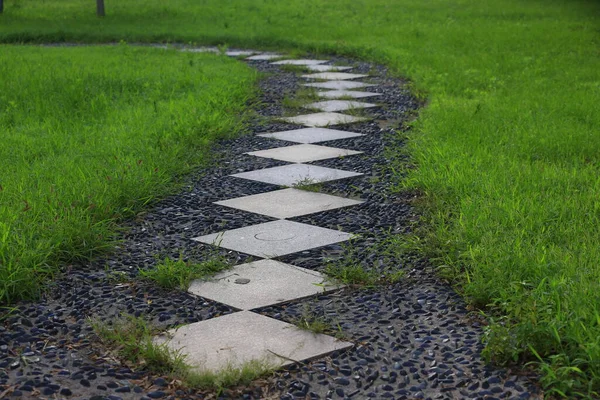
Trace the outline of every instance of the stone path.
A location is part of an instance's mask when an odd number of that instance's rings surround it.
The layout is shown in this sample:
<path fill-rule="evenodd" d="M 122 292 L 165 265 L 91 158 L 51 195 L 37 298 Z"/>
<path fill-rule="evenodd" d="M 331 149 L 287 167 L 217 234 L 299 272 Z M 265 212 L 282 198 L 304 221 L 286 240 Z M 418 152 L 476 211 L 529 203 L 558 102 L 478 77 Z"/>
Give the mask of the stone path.
<path fill-rule="evenodd" d="M 228 49 L 229 56 L 242 58 L 269 76 L 260 82 L 262 103 L 256 110 L 262 116 L 250 128 L 255 134 L 224 141 L 215 150 L 221 157 L 219 164 L 189 175 L 185 190 L 159 202 L 135 219 L 125 223 L 122 240 L 111 254 L 67 267 L 39 301 L 18 303 L 0 325 L 0 398 L 51 399 L 276 399 L 450 399 L 541 398 L 535 383 L 522 374 L 485 365 L 481 355 L 484 329 L 465 308 L 464 301 L 437 276 L 433 267 L 414 255 L 401 253 L 393 240 L 408 232 L 417 216 L 412 209 L 412 198 L 392 192 L 390 158 L 403 156 L 385 149 L 398 149 L 404 144 L 396 131 L 419 106 L 397 78 L 389 77 L 384 67 L 340 57 L 323 60 L 287 60 L 284 54 Z M 280 368 L 268 378 L 221 394 L 183 388 L 170 379 L 118 361 L 97 339 L 89 320 L 112 321 L 123 315 L 140 317 L 169 334 L 156 338 L 186 352 L 197 368 L 214 370 L 255 360 Z M 216 252 L 236 266 L 206 281 L 194 281 L 188 292 L 163 289 L 139 277 L 139 270 L 149 269 L 166 258 L 199 261 Z M 328 267 L 347 263 L 382 274 L 402 270 L 405 274 L 396 283 L 374 287 L 346 287 L 325 277 Z M 283 98 L 303 84 L 314 87 L 319 98 L 290 120 L 282 107 Z M 294 326 L 307 317 L 323 322 L 331 336 L 300 330 Z M 324 82 L 279 66 L 292 63 L 315 73 L 342 73 L 369 76 L 327 75 Z M 307 191 L 305 185 L 316 183 L 321 192 Z M 211 47 L 187 50 L 221 53 Z"/>
<path fill-rule="evenodd" d="M 342 287 L 319 273 L 292 265 L 271 260 L 274 258 L 349 240 L 351 233 L 285 220 L 287 218 L 361 204 L 360 201 L 292 188 L 307 183 L 317 183 L 360 176 L 360 172 L 334 169 L 305 164 L 305 162 L 352 156 L 363 153 L 359 149 L 353 150 L 311 144 L 323 140 L 329 141 L 361 135 L 327 128 L 295 130 L 271 133 L 262 137 L 300 142 L 304 144 L 247 152 L 247 155 L 285 161 L 293 164 L 233 174 L 233 177 L 289 187 L 284 189 L 215 202 L 214 204 L 275 217 L 279 220 L 210 234 L 194 238 L 196 241 L 256 256 L 264 260 L 239 265 L 206 281 L 194 281 L 189 290 L 193 294 L 231 306 L 244 311 L 184 326 L 170 331 L 158 341 L 187 356 L 188 363 L 201 370 L 219 371 L 229 367 L 241 367 L 249 361 L 260 361 L 276 367 L 319 357 L 331 352 L 352 347 L 353 343 L 336 339 L 329 336 L 301 330 L 296 326 L 254 313 L 252 309 L 275 305 L 331 291 Z M 316 113 L 284 118 L 288 122 L 300 124 L 310 127 L 325 127 L 362 121 L 366 118 L 332 112 L 374 107 L 378 105 L 353 101 L 329 100 L 304 105 L 306 108 L 324 111 Z M 287 60 L 274 61 L 272 65 L 297 65 L 310 66 L 319 72 L 301 76 L 306 79 L 332 81 L 364 78 L 369 75 L 330 71 L 350 70 L 351 66 L 325 66 L 326 60 Z M 281 58 L 278 54 L 248 56 L 253 62 Z M 248 55 L 242 52 L 230 52 L 230 56 Z M 369 93 L 353 92 L 354 96 L 367 96 Z M 345 97 L 347 93 L 342 92 L 339 97 Z"/>

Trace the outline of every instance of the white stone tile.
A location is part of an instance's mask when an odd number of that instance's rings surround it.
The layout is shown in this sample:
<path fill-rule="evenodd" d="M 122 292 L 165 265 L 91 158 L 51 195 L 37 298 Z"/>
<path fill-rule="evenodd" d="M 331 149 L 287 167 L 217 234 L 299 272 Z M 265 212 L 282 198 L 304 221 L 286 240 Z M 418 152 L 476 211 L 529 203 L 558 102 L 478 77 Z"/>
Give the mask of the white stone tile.
<path fill-rule="evenodd" d="M 373 86 L 377 86 L 375 85 L 361 82 L 339 80 L 320 82 L 315 83 L 311 83 L 303 84 L 303 86 L 319 88 L 337 90 L 342 90 L 360 88 Z"/>
<path fill-rule="evenodd" d="M 272 258 L 348 240 L 353 236 L 348 233 L 285 220 L 278 220 L 270 222 L 198 237 L 193 239 L 197 241 L 252 255 L 263 258 Z"/>
<path fill-rule="evenodd" d="M 299 59 L 294 59 L 296 60 L 290 59 L 292 60 L 283 60 L 271 63 L 271 64 L 276 65 L 304 65 L 302 66 L 311 65 L 316 65 L 325 63 L 329 61 L 330 60 L 321 60 Z"/>
<path fill-rule="evenodd" d="M 260 260 L 255 262 L 238 265 L 213 277 L 209 280 L 199 280 L 193 281 L 188 291 L 193 294 L 231 306 L 241 310 L 249 310 L 268 306 L 303 298 L 338 289 L 342 287 L 330 281 L 324 276 L 317 272 L 272 260 Z"/>
<path fill-rule="evenodd" d="M 248 60 L 255 61 L 274 60 L 272 59 L 282 58 L 283 56 L 284 55 L 276 54 L 260 54 L 258 55 L 257 55 L 246 58 Z"/>
<path fill-rule="evenodd" d="M 364 136 L 363 134 L 352 132 L 323 128 L 303 128 L 300 129 L 263 134 L 257 136 L 263 137 L 299 143 L 316 143 L 320 142 L 344 139 L 355 137 Z"/>
<path fill-rule="evenodd" d="M 219 53 L 219 49 L 214 47 L 201 47 L 197 48 L 182 48 L 181 51 L 185 52 L 204 53 Z"/>
<path fill-rule="evenodd" d="M 229 367 L 240 367 L 245 363 L 255 360 L 267 363 L 274 368 L 293 363 L 289 360 L 302 361 L 325 355 L 336 350 L 350 348 L 352 343 L 340 341 L 332 337 L 301 330 L 293 325 L 248 311 L 243 311 L 195 323 L 171 330 L 166 335 L 157 337 L 155 341 L 160 344 L 166 343 L 171 350 L 180 352 L 187 357 L 184 360 L 199 371 L 219 371 Z"/>
<path fill-rule="evenodd" d="M 375 93 L 358 91 L 344 90 L 330 90 L 326 91 L 321 91 L 317 92 L 317 96 L 324 98 L 336 99 L 343 98 L 362 98 L 380 96 L 382 95 L 379 93 Z"/>
<path fill-rule="evenodd" d="M 337 113 L 323 112 L 317 113 L 295 116 L 295 117 L 280 118 L 283 120 L 295 124 L 303 125 L 311 127 L 323 127 L 337 125 L 354 123 L 368 120 L 368 118 L 360 117 Z"/>
<path fill-rule="evenodd" d="M 278 185 L 291 187 L 304 184 L 325 182 L 335 180 L 358 176 L 363 174 L 359 173 L 305 164 L 291 164 L 282 166 L 251 171 L 231 175 L 230 176 Z"/>
<path fill-rule="evenodd" d="M 324 101 L 311 103 L 304 106 L 305 108 L 318 110 L 328 112 L 345 111 L 353 109 L 377 107 L 377 104 L 346 100 L 330 100 Z"/>
<path fill-rule="evenodd" d="M 258 151 L 256 151 L 245 153 L 254 156 L 275 159 L 288 162 L 301 163 L 327 159 L 332 158 L 343 157 L 363 153 L 358 151 L 308 144 L 297 145 Z"/>
<path fill-rule="evenodd" d="M 322 65 L 318 64 L 320 65 L 310 65 L 306 66 L 307 69 L 311 71 L 318 72 L 325 72 L 340 71 L 344 71 L 352 69 L 354 67 L 346 66 Z"/>
<path fill-rule="evenodd" d="M 366 77 L 369 75 L 361 74 L 355 74 L 340 72 L 321 72 L 317 73 L 302 75 L 302 77 L 308 79 L 331 80 L 346 80 L 362 78 Z"/>
<path fill-rule="evenodd" d="M 216 202 L 215 204 L 282 219 L 335 209 L 350 206 L 357 205 L 363 203 L 362 201 L 354 200 L 336 196 L 291 188 L 290 188 L 270 192 L 247 196 Z"/>
<path fill-rule="evenodd" d="M 230 50 L 225 52 L 226 55 L 233 57 L 248 56 L 258 53 L 257 51 L 247 50 Z"/>

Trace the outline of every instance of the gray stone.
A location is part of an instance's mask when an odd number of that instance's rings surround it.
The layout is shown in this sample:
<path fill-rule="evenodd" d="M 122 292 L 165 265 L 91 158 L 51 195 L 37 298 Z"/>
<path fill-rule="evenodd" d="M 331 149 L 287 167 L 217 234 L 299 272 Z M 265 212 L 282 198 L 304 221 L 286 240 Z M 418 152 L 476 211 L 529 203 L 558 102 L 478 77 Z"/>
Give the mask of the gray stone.
<path fill-rule="evenodd" d="M 362 74 L 355 74 L 340 72 L 321 72 L 317 73 L 302 75 L 302 77 L 307 79 L 330 80 L 347 80 L 368 77 L 368 75 Z"/>
<path fill-rule="evenodd" d="M 245 56 L 249 56 L 257 53 L 257 51 L 245 50 L 230 50 L 225 52 L 226 55 L 233 57 Z"/>
<path fill-rule="evenodd" d="M 276 54 L 260 54 L 258 55 L 257 55 L 246 58 L 247 60 L 256 61 L 260 61 L 276 59 L 284 57 L 282 56 L 284 55 Z"/>
<path fill-rule="evenodd" d="M 363 136 L 363 134 L 352 132 L 331 129 L 323 128 L 304 128 L 300 129 L 263 134 L 257 136 L 263 137 L 299 143 L 315 143 L 349 138 Z"/>
<path fill-rule="evenodd" d="M 330 181 L 358 176 L 363 174 L 354 172 L 322 167 L 313 165 L 297 164 L 291 164 L 282 166 L 245 172 L 232 175 L 230 176 L 278 185 L 291 187 L 301 185 Z"/>
<path fill-rule="evenodd" d="M 319 60 L 301 59 L 298 59 L 294 60 L 283 60 L 271 63 L 271 64 L 276 65 L 299 65 L 303 66 L 310 65 L 315 65 L 322 64 L 328 62 L 328 60 Z"/>
<path fill-rule="evenodd" d="M 344 71 L 352 69 L 354 67 L 346 66 L 321 65 L 320 64 L 318 65 L 310 65 L 306 66 L 307 69 L 311 71 L 318 72 L 325 72 L 340 71 Z"/>
<path fill-rule="evenodd" d="M 195 295 L 225 304 L 241 310 L 249 310 L 299 299 L 338 289 L 342 286 L 331 283 L 320 273 L 272 260 L 260 260 L 255 262 L 239 265 L 221 273 L 207 281 L 199 280 L 193 281 L 188 291 Z"/>
<path fill-rule="evenodd" d="M 279 190 L 216 202 L 215 204 L 282 219 L 288 218 L 360 204 L 364 202 L 336 196 L 291 188 Z"/>
<path fill-rule="evenodd" d="M 285 220 L 279 220 L 203 236 L 192 239 L 197 241 L 264 258 L 272 258 L 301 251 L 349 240 L 353 235 L 343 232 Z"/>
<path fill-rule="evenodd" d="M 368 118 L 360 117 L 337 113 L 322 112 L 311 114 L 301 115 L 293 117 L 281 118 L 283 120 L 290 123 L 303 125 L 313 127 L 323 127 L 337 125 L 354 123 L 368 120 Z"/>
<path fill-rule="evenodd" d="M 259 157 L 268 158 L 297 163 L 308 162 L 332 158 L 343 157 L 363 153 L 358 151 L 308 144 L 297 145 L 258 151 L 248 152 L 247 154 Z"/>
<path fill-rule="evenodd" d="M 364 98 L 368 97 L 381 96 L 381 93 L 375 93 L 358 91 L 344 90 L 330 90 L 326 91 L 320 91 L 316 93 L 319 97 L 335 99 L 344 98 Z"/>
<path fill-rule="evenodd" d="M 293 325 L 248 311 L 243 311 L 187 325 L 170 331 L 165 335 L 155 338 L 157 344 L 166 344 L 172 351 L 181 351 L 186 361 L 198 371 L 219 371 L 229 368 L 238 368 L 251 361 L 258 361 L 274 368 L 318 357 L 334 351 L 352 347 L 352 343 L 340 341 L 329 336 L 301 330 Z"/>
<path fill-rule="evenodd" d="M 345 111 L 355 109 L 364 108 L 368 108 L 377 107 L 377 104 L 346 100 L 330 100 L 324 101 L 311 103 L 306 105 L 305 108 L 321 110 L 322 111 L 328 112 Z"/>
<path fill-rule="evenodd" d="M 377 86 L 376 85 L 359 82 L 339 80 L 332 81 L 320 82 L 315 83 L 311 83 L 303 84 L 303 86 L 319 88 L 337 90 L 342 90 L 360 88 L 373 86 Z"/>
<path fill-rule="evenodd" d="M 219 53 L 219 49 L 214 47 L 201 47 L 197 48 L 182 48 L 181 51 L 185 52 L 204 53 Z"/>

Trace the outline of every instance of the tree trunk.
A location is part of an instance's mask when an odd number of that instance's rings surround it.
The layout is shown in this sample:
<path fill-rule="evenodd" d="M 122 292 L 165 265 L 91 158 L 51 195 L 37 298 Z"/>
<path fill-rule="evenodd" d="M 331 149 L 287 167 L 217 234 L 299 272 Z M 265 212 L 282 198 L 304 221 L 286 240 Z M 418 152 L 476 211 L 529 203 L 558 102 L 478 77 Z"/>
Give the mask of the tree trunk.
<path fill-rule="evenodd" d="M 102 17 L 106 16 L 105 15 L 104 0 L 96 0 L 97 6 L 97 16 Z M 2 0 L 0 0 L 1 3 Z"/>
<path fill-rule="evenodd" d="M 0 0 L 0 14 L 3 13 L 3 0 Z"/>

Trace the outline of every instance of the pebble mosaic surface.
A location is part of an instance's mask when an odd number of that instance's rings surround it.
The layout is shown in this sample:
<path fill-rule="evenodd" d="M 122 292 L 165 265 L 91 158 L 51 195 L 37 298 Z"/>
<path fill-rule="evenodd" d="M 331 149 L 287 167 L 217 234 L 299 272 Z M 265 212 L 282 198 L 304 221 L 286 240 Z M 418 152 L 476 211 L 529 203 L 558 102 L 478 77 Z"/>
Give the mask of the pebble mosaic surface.
<path fill-rule="evenodd" d="M 272 61 L 286 56 L 232 49 L 226 55 L 242 58 L 268 76 L 261 84 L 263 103 L 258 112 L 272 121 L 256 123 L 251 134 L 221 143 L 215 151 L 219 156 L 216 166 L 190 176 L 186 190 L 155 205 L 153 209 L 126 224 L 128 229 L 113 254 L 86 264 L 69 266 L 40 302 L 18 304 L 0 326 L 0 398 L 73 399 L 192 399 L 217 398 L 250 399 L 527 399 L 541 397 L 534 378 L 485 365 L 481 357 L 483 329 L 450 286 L 437 279 L 432 267 L 417 256 L 396 251 L 392 240 L 408 232 L 418 217 L 411 208 L 411 197 L 390 194 L 389 158 L 402 157 L 387 151 L 387 145 L 402 146 L 402 139 L 395 133 L 418 106 L 398 79 L 388 78 L 385 68 L 342 58 Z M 191 359 L 212 360 L 220 366 L 219 348 L 230 334 L 236 346 L 254 351 L 262 349 L 244 340 L 244 329 L 252 330 L 260 342 L 264 326 L 281 336 L 262 341 L 278 346 L 297 339 L 296 349 L 279 364 L 290 364 L 256 383 L 217 394 L 181 388 L 167 377 L 154 375 L 119 362 L 110 351 L 98 345 L 88 319 L 109 320 L 123 314 L 143 316 L 184 343 L 188 334 L 196 338 L 188 343 Z M 306 65 L 312 72 L 345 71 L 359 75 L 364 82 L 337 81 L 314 84 L 325 98 L 368 97 L 380 107 L 363 110 L 366 119 L 326 128 L 306 128 L 306 121 L 293 119 L 283 122 L 282 99 L 309 81 L 279 65 Z M 235 297 L 248 296 L 249 302 L 233 303 L 212 289 L 202 297 L 202 282 L 194 282 L 191 293 L 164 290 L 137 278 L 138 270 L 150 268 L 166 257 L 200 261 L 217 252 L 239 267 L 217 277 L 234 286 Z M 292 183 L 243 179 L 243 174 L 291 166 L 310 166 L 312 170 L 345 171 L 348 175 L 320 183 L 321 196 L 305 198 L 315 207 L 302 206 L 299 214 L 285 207 L 280 212 L 251 211 L 235 202 L 283 190 Z M 331 286 L 327 292 L 310 290 L 311 282 L 321 282 L 327 266 L 358 262 L 364 269 L 382 272 L 404 271 L 403 277 L 395 283 L 372 288 Z M 302 248 L 273 255 L 234 247 L 214 239 L 220 233 L 251 232 L 254 242 L 303 242 Z M 298 165 L 268 157 L 298 143 L 314 143 L 348 152 Z M 308 317 L 324 322 L 328 329 L 320 335 L 297 330 L 293 325 Z M 291 285 L 309 277 L 302 286 L 283 296 L 286 275 Z M 338 206 L 324 207 L 326 195 L 342 200 Z M 260 281 L 255 303 L 251 302 L 253 280 Z M 319 242 L 321 233 L 338 237 L 334 240 Z M 280 224 L 314 229 L 293 231 Z M 257 269 L 262 265 L 274 268 L 271 274 Z M 256 231 L 256 227 L 275 226 L 280 228 Z M 245 358 L 247 353 L 241 351 L 231 359 Z M 270 278 L 274 293 L 265 293 Z M 214 48 L 187 49 L 187 51 L 210 51 Z M 360 91 L 342 92 L 360 86 Z M 286 353 L 285 345 L 276 351 Z"/>

